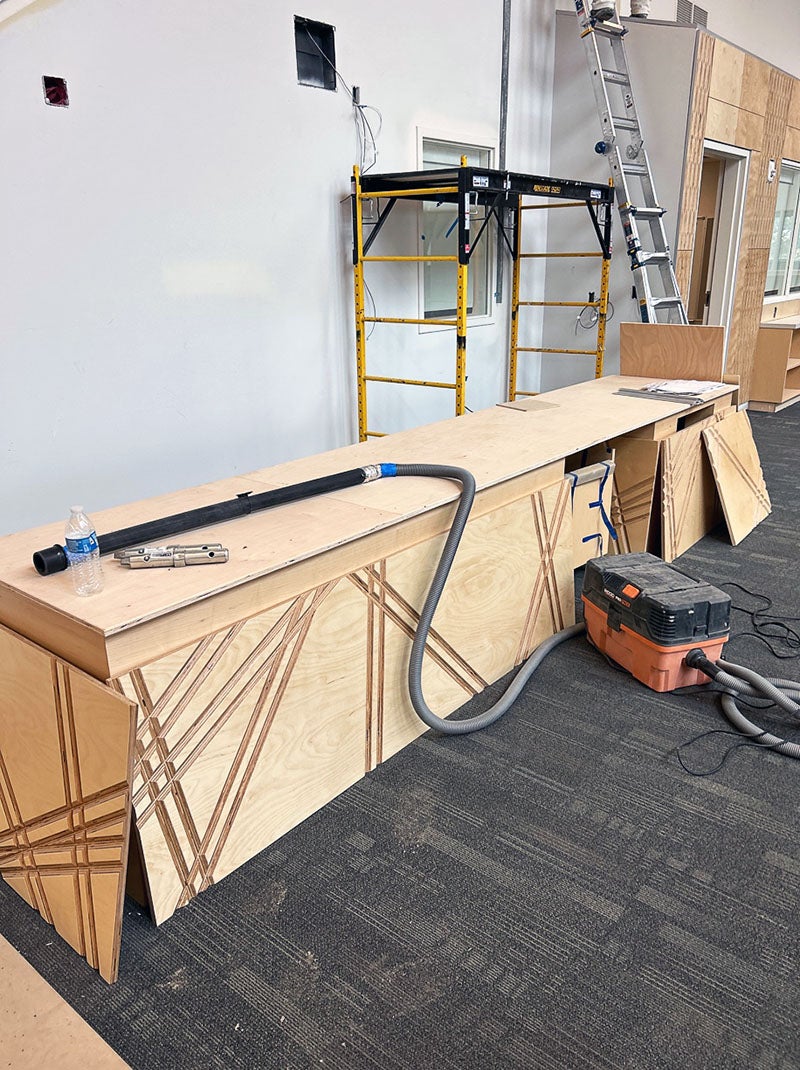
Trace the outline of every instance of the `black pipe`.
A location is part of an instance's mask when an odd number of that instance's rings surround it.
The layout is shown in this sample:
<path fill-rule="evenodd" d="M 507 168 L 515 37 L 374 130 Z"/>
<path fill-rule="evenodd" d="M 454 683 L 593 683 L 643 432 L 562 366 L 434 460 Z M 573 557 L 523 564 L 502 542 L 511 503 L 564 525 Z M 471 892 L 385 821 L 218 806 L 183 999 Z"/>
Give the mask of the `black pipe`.
<path fill-rule="evenodd" d="M 100 553 L 107 554 L 130 546 L 146 544 L 197 528 L 209 526 L 272 507 L 361 484 L 369 480 L 393 473 L 381 471 L 389 466 L 384 465 L 349 470 L 254 495 L 247 491 L 233 499 L 132 526 L 98 537 Z M 69 563 L 64 546 L 56 544 L 33 553 L 33 564 L 39 574 L 48 575 L 65 570 Z"/>

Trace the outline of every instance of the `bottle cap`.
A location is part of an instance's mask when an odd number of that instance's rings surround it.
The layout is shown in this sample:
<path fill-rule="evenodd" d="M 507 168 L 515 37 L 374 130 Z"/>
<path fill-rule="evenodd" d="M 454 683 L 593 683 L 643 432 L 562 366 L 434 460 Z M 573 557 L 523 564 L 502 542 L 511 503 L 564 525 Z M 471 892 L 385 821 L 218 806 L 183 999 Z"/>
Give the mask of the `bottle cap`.
<path fill-rule="evenodd" d="M 33 562 L 37 572 L 41 575 L 50 575 L 67 569 L 69 562 L 64 547 L 55 544 L 51 547 L 46 548 L 34 553 L 33 558 Z"/>
<path fill-rule="evenodd" d="M 71 513 L 83 513 L 85 508 L 81 505 L 72 505 L 70 508 Z"/>

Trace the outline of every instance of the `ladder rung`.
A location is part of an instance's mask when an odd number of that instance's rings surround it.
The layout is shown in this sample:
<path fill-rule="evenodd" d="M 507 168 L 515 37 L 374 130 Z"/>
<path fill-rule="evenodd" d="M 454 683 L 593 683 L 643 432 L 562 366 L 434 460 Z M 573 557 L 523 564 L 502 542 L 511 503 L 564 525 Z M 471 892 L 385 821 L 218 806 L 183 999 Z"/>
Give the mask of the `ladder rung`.
<path fill-rule="evenodd" d="M 428 381 L 412 379 L 364 375 L 364 380 L 370 382 L 379 382 L 440 388 L 445 389 L 456 389 L 457 384 L 451 383 Z"/>
<path fill-rule="evenodd" d="M 645 266 L 649 264 L 669 263 L 671 258 L 667 252 L 644 251 L 640 250 L 636 255 L 640 266 Z"/>
<path fill-rule="evenodd" d="M 614 70 L 601 68 L 601 74 L 604 81 L 611 84 L 624 85 L 628 85 L 630 84 L 628 76 L 625 72 Z"/>
<path fill-rule="evenodd" d="M 624 174 L 648 176 L 649 174 L 649 168 L 644 164 L 621 164 L 621 169 Z"/>
<path fill-rule="evenodd" d="M 630 205 L 624 205 L 619 207 L 620 214 L 626 214 L 643 219 L 653 219 L 662 217 L 665 213 L 665 209 L 659 206 L 648 206 L 642 207 Z"/>
<path fill-rule="evenodd" d="M 596 308 L 600 307 L 600 301 L 519 301 L 518 306 L 535 307 L 567 307 Z"/>
<path fill-rule="evenodd" d="M 612 115 L 611 117 L 613 124 L 616 128 L 621 130 L 636 131 L 639 129 L 639 125 L 637 121 L 625 117 Z"/>
<path fill-rule="evenodd" d="M 375 317 L 363 316 L 364 322 L 371 323 L 400 324 L 425 325 L 436 325 L 457 326 L 457 319 L 431 318 L 401 318 Z"/>
<path fill-rule="evenodd" d="M 623 37 L 627 32 L 621 24 L 610 21 L 604 21 L 602 22 L 595 22 L 594 27 L 594 32 L 606 37 Z"/>
<path fill-rule="evenodd" d="M 563 258 L 582 257 L 597 258 L 603 256 L 602 252 L 538 252 L 534 253 L 520 253 L 520 259 L 535 258 Z"/>
<path fill-rule="evenodd" d="M 517 352 L 548 353 L 554 353 L 576 355 L 586 355 L 597 356 L 597 350 L 586 350 L 572 349 L 550 348 L 528 347 L 517 347 Z"/>
<path fill-rule="evenodd" d="M 676 307 L 682 305 L 682 298 L 679 296 L 673 296 L 669 297 L 657 298 L 652 299 L 651 303 L 654 308 L 665 307 Z"/>

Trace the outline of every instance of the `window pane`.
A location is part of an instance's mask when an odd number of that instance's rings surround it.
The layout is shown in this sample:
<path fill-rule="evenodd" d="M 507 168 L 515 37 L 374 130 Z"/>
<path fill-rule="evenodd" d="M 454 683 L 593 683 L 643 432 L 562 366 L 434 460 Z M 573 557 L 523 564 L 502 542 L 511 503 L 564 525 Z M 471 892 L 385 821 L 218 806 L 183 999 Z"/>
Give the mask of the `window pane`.
<path fill-rule="evenodd" d="M 781 295 L 787 292 L 787 277 L 789 272 L 793 238 L 797 220 L 798 198 L 800 194 L 800 169 L 783 164 L 781 168 L 771 244 L 769 257 L 765 292 L 767 296 Z M 793 267 L 793 277 L 800 268 L 796 257 Z M 800 285 L 799 279 L 791 284 Z"/>
<path fill-rule="evenodd" d="M 422 251 L 424 255 L 456 255 L 458 250 L 458 218 L 456 205 L 423 202 L 421 216 Z M 423 268 L 424 318 L 453 318 L 456 313 L 457 272 L 455 263 L 439 262 L 426 262 Z M 467 310 L 469 316 L 484 316 L 490 313 L 490 274 L 492 243 L 492 235 L 488 226 L 472 253 L 468 269 Z M 466 156 L 468 166 L 489 167 L 491 163 L 491 149 L 434 139 L 424 138 L 421 164 L 424 170 L 460 166 L 461 156 Z M 485 208 L 481 206 L 472 209 L 470 222 L 473 238 L 485 219 Z"/>

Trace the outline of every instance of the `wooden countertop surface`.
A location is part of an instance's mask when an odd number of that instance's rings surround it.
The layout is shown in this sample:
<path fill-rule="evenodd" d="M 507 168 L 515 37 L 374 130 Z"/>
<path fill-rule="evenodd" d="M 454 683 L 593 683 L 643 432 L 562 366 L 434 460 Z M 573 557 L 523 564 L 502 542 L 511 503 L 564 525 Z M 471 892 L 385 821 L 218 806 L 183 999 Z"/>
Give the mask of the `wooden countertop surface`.
<path fill-rule="evenodd" d="M 299 562 L 455 500 L 459 486 L 444 480 L 404 478 L 383 480 L 267 510 L 172 538 L 173 542 L 219 541 L 230 549 L 230 561 L 223 565 L 131 571 L 104 556 L 105 587 L 99 594 L 84 598 L 74 595 L 68 572 L 46 577 L 38 576 L 30 560 L 34 551 L 63 541 L 64 520 L 0 539 L 0 622 L 7 622 L 3 603 L 28 599 L 38 614 L 47 608 L 107 637 Z M 606 377 L 478 412 L 235 477 L 92 514 L 100 534 L 230 498 L 250 489 L 255 493 L 376 462 L 451 464 L 466 467 L 474 474 L 479 491 L 533 470 L 585 448 L 690 409 L 681 403 L 617 395 L 615 390 L 647 384 L 652 378 Z M 734 391 L 732 386 L 706 394 L 708 401 Z"/>
<path fill-rule="evenodd" d="M 794 330 L 800 328 L 800 315 L 794 315 L 781 318 L 777 318 L 766 320 L 761 322 L 760 326 L 766 328 L 780 328 Z"/>

